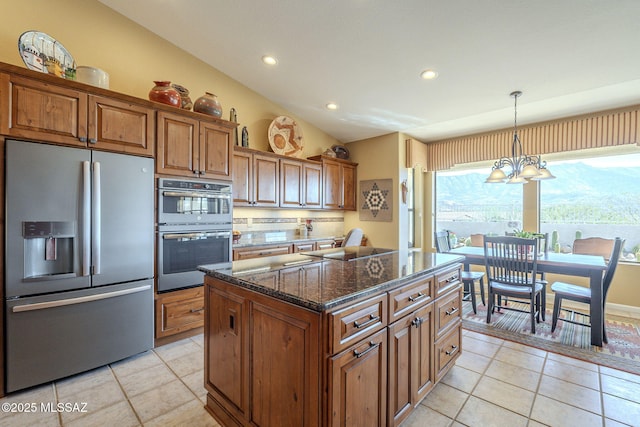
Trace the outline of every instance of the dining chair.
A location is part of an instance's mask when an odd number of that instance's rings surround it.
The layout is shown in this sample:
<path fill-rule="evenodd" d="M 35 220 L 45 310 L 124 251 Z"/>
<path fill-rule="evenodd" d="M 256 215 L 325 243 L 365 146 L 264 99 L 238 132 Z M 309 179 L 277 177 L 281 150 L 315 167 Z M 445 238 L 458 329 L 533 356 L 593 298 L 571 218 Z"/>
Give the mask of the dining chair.
<path fill-rule="evenodd" d="M 576 254 L 591 255 L 598 255 L 604 257 L 607 263 L 611 257 L 614 246 L 615 239 L 610 239 L 598 237 L 590 237 L 588 238 L 575 239 L 574 242 L 572 252 Z"/>
<path fill-rule="evenodd" d="M 362 229 L 358 228 L 353 228 L 347 233 L 343 242 L 341 246 L 343 247 L 352 246 L 361 246 L 362 236 L 363 238 L 363 233 Z"/>
<path fill-rule="evenodd" d="M 461 279 L 463 283 L 463 298 L 471 301 L 472 307 L 474 314 L 477 314 L 476 296 L 475 287 L 475 282 L 478 281 L 479 288 L 482 304 L 486 306 L 484 292 L 484 278 L 485 274 L 482 272 L 467 271 L 463 270 L 461 273 Z M 450 237 L 448 231 L 443 231 L 439 232 L 435 232 L 434 235 L 435 244 L 437 252 L 447 252 L 451 249 L 450 244 Z"/>
<path fill-rule="evenodd" d="M 565 299 L 580 303 L 591 304 L 591 289 L 583 286 L 562 282 L 554 282 L 550 289 L 555 293 L 551 331 L 554 332 L 556 328 L 558 320 L 584 326 L 591 326 L 591 323 L 584 323 L 573 320 L 576 313 L 590 318 L 590 314 L 570 309 L 562 308 L 562 301 Z M 603 247 L 611 246 L 611 250 L 604 258 L 609 260 L 604 274 L 602 286 L 602 317 L 604 320 L 605 314 L 605 306 L 607 294 L 617 267 L 621 251 L 624 244 L 624 239 L 618 238 L 613 239 L 592 238 L 588 239 L 577 239 L 574 243 L 574 253 L 581 253 L 575 251 L 587 251 L 589 255 L 602 255 L 593 251 L 602 251 Z M 562 310 L 571 313 L 569 317 L 560 318 L 560 312 Z M 607 343 L 606 329 L 603 325 L 603 342 Z M 578 242 L 578 240 L 591 240 L 588 242 Z"/>
<path fill-rule="evenodd" d="M 535 333 L 535 324 L 540 322 L 540 312 L 542 308 L 542 293 L 546 287 L 537 279 L 538 239 L 534 238 L 530 239 L 510 236 L 485 236 L 484 243 L 485 264 L 488 283 L 488 292 L 487 323 L 491 323 L 491 316 L 496 308 L 526 313 L 530 313 L 531 333 Z M 514 305 L 501 305 L 501 297 L 507 297 L 525 301 L 529 304 L 529 310 L 524 310 Z"/>
<path fill-rule="evenodd" d="M 545 272 L 538 272 L 539 280 L 538 278 L 539 283 L 543 285 L 543 291 L 541 295 L 541 303 L 542 309 L 540 314 L 543 321 L 547 320 L 546 319 L 546 301 L 547 287 L 548 283 L 546 279 L 546 275 Z M 549 233 L 535 233 L 534 236 L 538 241 L 538 252 L 547 255 L 549 247 Z M 508 236 L 516 236 L 515 233 L 506 232 L 505 235 Z M 509 298 L 505 299 L 505 304 L 508 304 L 508 299 Z"/>

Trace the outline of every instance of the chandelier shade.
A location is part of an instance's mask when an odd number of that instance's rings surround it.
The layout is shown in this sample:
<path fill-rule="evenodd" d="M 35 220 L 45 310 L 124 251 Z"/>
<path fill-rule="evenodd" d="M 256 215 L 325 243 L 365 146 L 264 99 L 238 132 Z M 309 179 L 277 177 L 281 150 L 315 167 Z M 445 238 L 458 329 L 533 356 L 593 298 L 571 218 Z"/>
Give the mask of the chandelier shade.
<path fill-rule="evenodd" d="M 494 164 L 491 172 L 485 183 L 525 184 L 531 180 L 542 180 L 555 178 L 546 167 L 546 161 L 542 161 L 541 157 L 528 155 L 523 152 L 522 144 L 518 136 L 517 125 L 517 98 L 522 95 L 522 91 L 515 91 L 510 94 L 514 99 L 514 129 L 511 154 L 511 157 L 504 157 L 497 160 Z"/>

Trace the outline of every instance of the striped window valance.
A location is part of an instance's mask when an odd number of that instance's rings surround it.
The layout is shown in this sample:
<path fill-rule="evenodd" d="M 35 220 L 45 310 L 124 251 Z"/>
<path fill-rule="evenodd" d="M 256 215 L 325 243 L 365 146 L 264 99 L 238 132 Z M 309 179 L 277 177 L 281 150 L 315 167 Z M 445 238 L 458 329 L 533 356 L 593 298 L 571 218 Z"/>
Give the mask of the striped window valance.
<path fill-rule="evenodd" d="M 629 144 L 640 144 L 640 105 L 532 125 L 519 127 L 518 132 L 527 154 L 538 155 Z M 461 137 L 424 144 L 419 148 L 413 140 L 407 141 L 407 167 L 420 162 L 428 171 L 446 170 L 457 164 L 493 160 L 510 155 L 513 138 L 513 128 L 498 131 Z"/>

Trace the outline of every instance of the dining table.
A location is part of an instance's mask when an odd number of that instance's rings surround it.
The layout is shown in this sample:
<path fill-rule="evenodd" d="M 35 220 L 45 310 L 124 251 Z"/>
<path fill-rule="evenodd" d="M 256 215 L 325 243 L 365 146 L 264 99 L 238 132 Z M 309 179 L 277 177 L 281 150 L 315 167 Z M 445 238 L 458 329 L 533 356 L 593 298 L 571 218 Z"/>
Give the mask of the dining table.
<path fill-rule="evenodd" d="M 589 278 L 589 284 L 591 291 L 590 313 L 591 319 L 591 345 L 602 347 L 604 326 L 603 276 L 607 266 L 604 257 L 600 256 L 566 253 L 546 252 L 538 255 L 537 262 L 537 268 L 538 272 L 550 273 L 554 274 L 585 277 Z M 485 255 L 483 247 L 462 246 L 450 250 L 448 253 L 465 256 L 464 267 L 468 272 L 471 265 L 485 265 Z"/>

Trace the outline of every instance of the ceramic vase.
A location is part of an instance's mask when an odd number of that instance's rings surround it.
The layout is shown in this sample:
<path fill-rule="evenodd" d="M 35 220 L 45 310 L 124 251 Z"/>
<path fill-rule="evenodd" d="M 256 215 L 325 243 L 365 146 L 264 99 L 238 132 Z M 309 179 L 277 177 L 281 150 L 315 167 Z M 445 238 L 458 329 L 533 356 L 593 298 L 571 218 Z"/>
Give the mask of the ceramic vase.
<path fill-rule="evenodd" d="M 193 103 L 189 95 L 190 91 L 183 86 L 174 83 L 170 86 L 174 88 L 174 89 L 178 91 L 181 97 L 181 108 L 184 109 L 189 110 L 193 107 Z"/>
<path fill-rule="evenodd" d="M 216 96 L 217 95 L 207 92 L 195 101 L 193 107 L 193 111 L 213 116 L 219 118 L 222 116 L 222 108 Z"/>
<path fill-rule="evenodd" d="M 154 81 L 155 85 L 149 92 L 149 100 L 169 105 L 180 108 L 182 103 L 181 97 L 179 92 L 171 86 L 169 81 Z"/>

